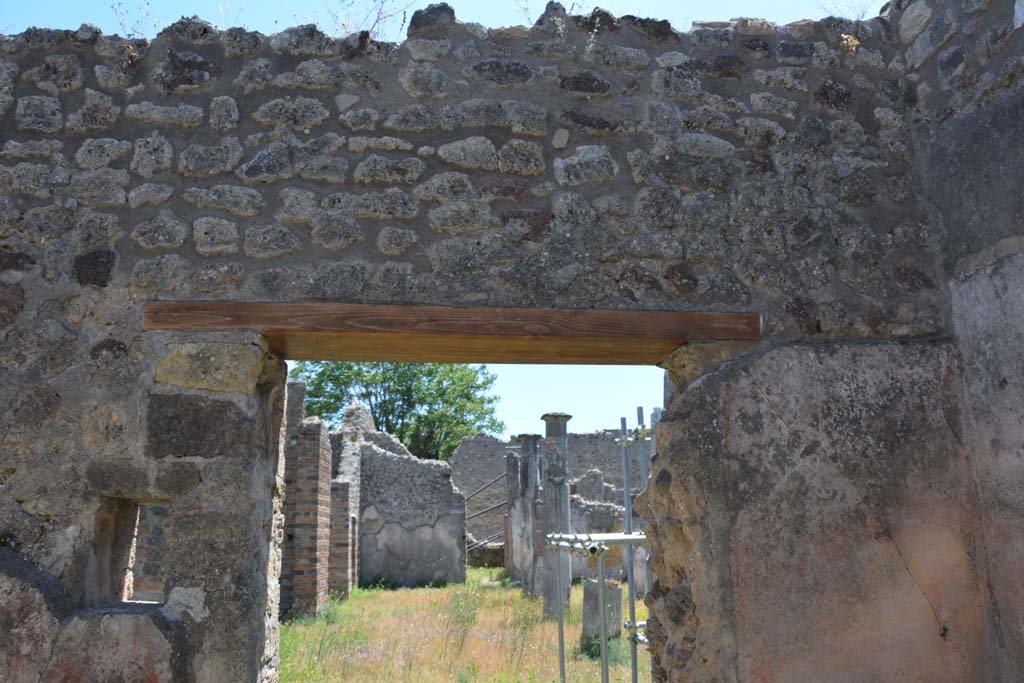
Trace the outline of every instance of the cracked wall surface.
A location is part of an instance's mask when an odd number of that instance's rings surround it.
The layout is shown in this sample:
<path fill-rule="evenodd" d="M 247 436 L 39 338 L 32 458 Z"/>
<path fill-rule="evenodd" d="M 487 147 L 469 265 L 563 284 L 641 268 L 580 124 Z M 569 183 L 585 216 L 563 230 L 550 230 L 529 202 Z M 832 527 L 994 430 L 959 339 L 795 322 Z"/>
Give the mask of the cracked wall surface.
<path fill-rule="evenodd" d="M 0 621 L 3 666 L 65 667 L 64 653 L 117 641 L 150 658 L 157 680 L 276 681 L 281 519 L 283 364 L 258 334 L 143 331 L 143 304 L 154 299 L 375 302 L 574 308 L 751 310 L 765 316 L 766 344 L 730 362 L 736 347 L 679 351 L 644 514 L 652 525 L 658 576 L 651 607 L 658 681 L 844 680 L 845 654 L 857 655 L 852 670 L 882 680 L 1016 680 L 1022 670 L 1020 560 L 1019 391 L 1020 92 L 1024 11 L 1019 0 L 897 0 L 870 22 L 832 19 L 779 26 L 753 19 L 698 23 L 685 35 L 656 20 L 593 13 L 573 18 L 552 4 L 533 28 L 486 29 L 457 22 L 449 7 L 435 6 L 411 17 L 409 40 L 399 46 L 298 27 L 270 36 L 183 19 L 150 43 L 81 30 L 34 29 L 0 39 L 0 517 L 2 589 L 26 607 Z M 170 509 L 163 604 L 149 611 L 116 602 L 118 511 L 156 500 Z M 98 678 L 134 677 L 98 655 L 85 667 Z M 828 655 L 817 664 L 800 656 L 812 642 Z"/>

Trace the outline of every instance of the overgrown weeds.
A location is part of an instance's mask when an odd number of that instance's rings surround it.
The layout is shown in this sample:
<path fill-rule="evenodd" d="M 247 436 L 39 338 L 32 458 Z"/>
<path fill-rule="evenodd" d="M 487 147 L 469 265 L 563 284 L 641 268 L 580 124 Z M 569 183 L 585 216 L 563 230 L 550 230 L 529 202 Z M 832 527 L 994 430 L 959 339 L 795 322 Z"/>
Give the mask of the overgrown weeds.
<path fill-rule="evenodd" d="M 518 588 L 511 587 L 502 570 L 471 568 L 466 583 L 437 588 L 384 590 L 359 588 L 346 601 L 333 600 L 318 619 L 298 619 L 281 625 L 281 683 L 549 683 L 558 679 L 557 623 L 543 620 L 541 601 L 524 598 Z M 582 586 L 573 586 L 566 622 L 567 667 L 570 683 L 589 683 L 600 679 L 598 662 L 579 653 Z M 628 644 L 613 644 L 612 681 L 629 681 Z M 649 661 L 645 652 L 640 667 L 643 681 L 648 681 Z M 641 604 L 638 619 L 647 618 Z"/>

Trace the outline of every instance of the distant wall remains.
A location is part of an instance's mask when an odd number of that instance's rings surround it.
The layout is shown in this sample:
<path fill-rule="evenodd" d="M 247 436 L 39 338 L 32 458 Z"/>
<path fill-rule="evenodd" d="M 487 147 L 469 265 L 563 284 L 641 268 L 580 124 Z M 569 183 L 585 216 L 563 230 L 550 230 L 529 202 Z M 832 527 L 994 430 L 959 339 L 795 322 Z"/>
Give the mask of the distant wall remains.
<path fill-rule="evenodd" d="M 510 448 L 518 448 L 513 440 L 504 441 L 482 434 L 464 438 L 450 460 L 453 483 L 461 493 L 468 495 L 504 472 L 506 468 L 505 456 Z M 608 495 L 618 494 L 618 498 L 607 498 L 607 502 L 621 503 L 622 473 L 620 448 L 616 441 L 618 434 L 611 429 L 599 432 L 569 435 L 568 458 L 570 481 L 583 477 L 592 469 L 600 470 L 605 485 L 613 487 Z M 478 539 L 485 538 L 503 529 L 505 509 L 499 509 L 467 521 L 467 532 Z M 490 507 L 507 499 L 507 486 L 499 483 L 473 497 L 467 504 L 470 513 Z M 640 486 L 636 452 L 631 450 L 632 478 L 634 489 Z"/>
<path fill-rule="evenodd" d="M 464 581 L 466 576 L 466 516 L 465 497 L 452 486 L 451 471 L 447 463 L 416 458 L 393 436 L 381 432 L 368 432 L 361 446 L 360 585 L 370 585 L 381 582 L 403 586 L 413 586 Z"/>

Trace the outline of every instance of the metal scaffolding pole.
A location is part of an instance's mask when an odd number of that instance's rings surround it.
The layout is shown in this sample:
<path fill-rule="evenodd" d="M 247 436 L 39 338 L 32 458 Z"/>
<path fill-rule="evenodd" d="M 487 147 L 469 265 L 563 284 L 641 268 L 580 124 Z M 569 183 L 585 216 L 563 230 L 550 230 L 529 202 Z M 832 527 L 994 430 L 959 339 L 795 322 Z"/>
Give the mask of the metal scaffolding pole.
<path fill-rule="evenodd" d="M 624 506 L 624 529 L 626 533 L 632 533 L 633 529 L 632 520 L 632 491 L 626 418 L 622 417 L 620 422 L 621 432 L 621 454 L 623 478 Z M 627 545 L 625 549 L 629 614 L 629 624 L 636 624 L 636 614 L 634 580 L 634 550 L 632 545 Z M 631 669 L 631 677 L 632 683 L 638 683 L 638 655 L 635 634 L 631 630 L 630 637 Z M 638 409 L 638 414 L 642 417 L 642 409 Z M 638 426 L 637 439 L 641 439 Z"/>
<path fill-rule="evenodd" d="M 559 647 L 559 661 L 560 683 L 566 683 L 565 652 L 564 619 L 564 611 L 565 605 L 559 600 L 557 613 L 558 621 Z M 556 583 L 558 594 L 561 594 L 563 589 L 561 572 L 556 572 Z M 555 551 L 558 555 L 560 563 L 564 551 L 559 547 Z"/>
<path fill-rule="evenodd" d="M 553 533 L 546 534 L 545 541 L 546 547 L 553 549 L 560 555 L 566 550 L 584 554 L 597 558 L 600 642 L 602 683 L 608 683 L 609 679 L 607 640 L 607 606 L 605 590 L 605 555 L 610 545 L 625 545 L 629 550 L 635 545 L 642 545 L 646 543 L 646 534 L 636 532 L 630 533 L 597 533 L 593 534 Z M 564 617 L 561 607 L 558 612 L 559 624 L 559 654 L 560 674 L 564 683 L 565 677 Z M 646 626 L 646 622 L 636 623 L 635 616 L 624 625 L 630 630 L 632 640 L 637 643 L 648 645 L 647 636 L 639 631 Z"/>
<path fill-rule="evenodd" d="M 601 660 L 601 683 L 609 683 L 608 638 L 607 617 L 606 613 L 607 607 L 605 588 L 605 565 L 604 552 L 598 554 L 597 563 L 598 585 L 599 617 L 600 656 Z"/>

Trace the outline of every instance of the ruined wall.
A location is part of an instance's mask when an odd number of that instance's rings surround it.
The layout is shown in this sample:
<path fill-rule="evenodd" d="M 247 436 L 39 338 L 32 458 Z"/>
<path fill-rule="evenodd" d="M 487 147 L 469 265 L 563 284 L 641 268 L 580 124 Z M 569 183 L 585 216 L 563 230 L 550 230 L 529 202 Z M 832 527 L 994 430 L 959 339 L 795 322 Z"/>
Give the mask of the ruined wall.
<path fill-rule="evenodd" d="M 950 289 L 953 326 L 964 364 L 964 394 L 963 439 L 973 467 L 977 523 L 977 589 L 986 602 L 986 672 L 990 680 L 1017 680 L 1024 676 L 1024 596 L 1017 572 L 1024 558 L 1024 473 L 1020 464 L 1024 435 L 1021 407 L 1024 403 L 1024 297 L 1024 198 L 1019 183 L 1024 166 L 1024 2 L 965 2 L 966 13 L 954 7 L 937 9 L 929 18 L 926 31 L 949 37 L 932 60 L 917 72 L 930 94 L 914 127 L 917 181 L 928 198 L 933 220 L 942 227 L 945 278 Z"/>
<path fill-rule="evenodd" d="M 515 440 L 502 441 L 488 435 L 475 435 L 464 438 L 453 454 L 450 462 L 453 482 L 462 493 L 468 495 L 505 471 L 505 456 L 509 448 L 516 446 Z M 618 498 L 607 502 L 621 502 L 622 469 L 620 447 L 616 444 L 617 434 L 610 431 L 590 433 L 569 435 L 568 459 L 571 478 L 578 478 L 595 468 L 601 471 L 604 480 L 614 489 L 618 489 Z M 476 517 L 467 523 L 467 530 L 477 539 L 485 538 L 502 529 L 504 510 L 499 510 Z M 467 510 L 471 513 L 507 500 L 507 486 L 500 482 L 470 499 Z M 636 451 L 631 449 L 633 486 L 639 488 L 639 470 Z M 609 495 L 616 495 L 613 489 Z"/>
<path fill-rule="evenodd" d="M 347 409 L 340 429 L 330 434 L 333 461 L 332 470 L 332 558 L 330 564 L 330 590 L 346 596 L 359 583 L 359 524 L 361 504 L 361 445 L 367 433 L 376 431 L 371 414 L 363 405 L 353 404 Z M 344 495 L 344 501 L 333 494 Z M 341 559 L 343 552 L 347 559 Z"/>
<path fill-rule="evenodd" d="M 274 545 L 281 533 L 278 451 L 285 365 L 270 354 L 257 334 L 204 335 L 127 334 L 124 320 L 142 313 L 124 292 L 108 291 L 112 303 L 95 290 L 77 291 L 36 284 L 29 301 L 46 296 L 54 316 L 81 315 L 80 323 L 64 329 L 69 362 L 80 352 L 87 359 L 44 370 L 41 362 L 58 350 L 51 343 L 3 348 L 21 357 L 17 365 L 4 364 L 3 398 L 2 463 L 8 474 L 0 500 L 0 642 L 0 669 L 18 680 L 55 679 L 70 670 L 94 680 L 213 681 L 275 679 L 278 593 Z M 137 503 L 166 502 L 170 524 L 165 527 L 164 590 L 159 604 L 123 603 L 120 581 L 128 568 L 117 561 L 120 547 L 130 540 Z M 20 397 L 9 392 L 18 368 L 36 378 Z M 34 282 L 39 272 L 31 268 L 22 281 Z M 33 324 L 4 331 L 46 330 Z"/>
<path fill-rule="evenodd" d="M 991 680 L 978 652 L 993 651 L 994 677 L 1019 678 L 1017 482 L 1013 464 L 1015 326 L 999 326 L 1015 276 L 1014 256 L 960 271 L 948 266 L 1019 234 L 1019 194 L 1011 184 L 1020 101 L 1003 97 L 1020 83 L 1020 2 L 923 0 L 866 23 L 832 19 L 777 27 L 757 19 L 699 25 L 681 35 L 663 22 L 596 13 L 572 18 L 552 5 L 535 27 L 489 30 L 457 23 L 443 6 L 415 14 L 403 46 L 328 37 L 307 26 L 268 36 L 183 20 L 149 44 L 79 31 L 34 30 L 0 39 L 0 401 L 0 569 L 3 657 L 34 676 L 70 665 L 97 679 L 274 681 L 281 470 L 279 417 L 284 367 L 257 335 L 144 332 L 142 306 L 150 299 L 382 302 L 544 307 L 752 310 L 764 314 L 770 347 L 671 394 L 649 508 L 658 577 L 652 613 L 659 680 L 842 680 L 846 664 L 865 678 L 906 679 L 901 663 L 934 680 Z M 126 513 L 143 501 L 166 502 L 171 513 L 166 608 L 115 605 Z M 691 348 L 671 367 L 699 375 L 729 352 Z M 947 402 L 969 401 L 961 436 L 978 458 L 966 470 Z M 977 481 L 977 513 L 968 515 L 962 486 Z M 956 333 L 956 345 L 910 340 Z M 964 570 L 964 556 L 985 559 L 973 574 Z M 972 529 L 985 545 L 966 553 Z M 960 385 L 956 351 L 968 358 Z M 791 568 L 780 547 L 803 563 Z"/>
<path fill-rule="evenodd" d="M 648 625 L 657 651 L 656 680 L 714 681 L 881 680 L 989 681 L 982 610 L 987 599 L 976 582 L 976 516 L 971 468 L 959 427 L 961 373 L 955 346 L 949 342 L 883 343 L 783 344 L 741 357 L 691 384 L 668 405 L 659 429 L 660 447 L 651 483 L 638 505 L 654 538 L 652 564 L 657 580 L 648 601 L 653 610 Z"/>
<path fill-rule="evenodd" d="M 610 502 L 602 502 L 572 494 L 570 501 L 570 515 L 571 527 L 574 533 L 603 533 L 624 531 L 624 507 Z M 621 580 L 625 578 L 624 554 L 621 546 L 615 546 L 605 555 L 607 578 Z M 573 578 L 596 578 L 596 559 L 573 553 L 571 557 L 571 570 Z"/>
<path fill-rule="evenodd" d="M 466 575 L 465 497 L 452 486 L 450 469 L 447 463 L 416 458 L 395 438 L 381 432 L 370 432 L 361 447 L 361 488 L 359 581 L 364 587 L 380 582 L 391 585 L 408 586 L 464 582 Z"/>

